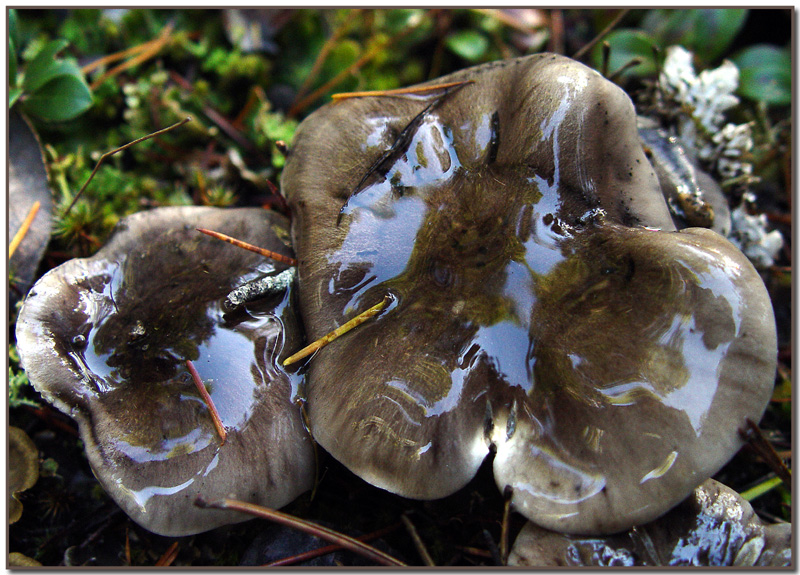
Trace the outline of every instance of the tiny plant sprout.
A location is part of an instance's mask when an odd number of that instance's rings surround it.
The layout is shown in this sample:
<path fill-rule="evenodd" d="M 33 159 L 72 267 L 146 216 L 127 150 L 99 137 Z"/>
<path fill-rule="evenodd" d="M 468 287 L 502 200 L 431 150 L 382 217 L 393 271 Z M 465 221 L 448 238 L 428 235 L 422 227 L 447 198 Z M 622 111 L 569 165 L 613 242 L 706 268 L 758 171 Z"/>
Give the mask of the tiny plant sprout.
<path fill-rule="evenodd" d="M 298 264 L 299 307 L 309 341 L 317 340 L 390 295 L 393 308 L 317 350 L 307 365 L 307 406 L 311 432 L 320 445 L 365 481 L 409 498 L 430 499 L 448 496 L 468 483 L 490 451 L 497 486 L 509 493 L 511 506 L 538 525 L 561 532 L 591 534 L 620 532 L 662 515 L 723 466 L 743 443 L 738 433 L 748 419 L 759 420 L 770 398 L 776 363 L 776 332 L 769 297 L 758 274 L 742 253 L 716 232 L 697 227 L 678 230 L 639 135 L 633 104 L 621 89 L 578 62 L 552 54 L 539 54 L 468 69 L 398 93 L 370 93 L 337 99 L 312 114 L 298 127 L 282 177 L 282 188 L 292 211 L 292 238 Z M 699 198 L 689 189 L 681 200 L 708 215 Z"/>

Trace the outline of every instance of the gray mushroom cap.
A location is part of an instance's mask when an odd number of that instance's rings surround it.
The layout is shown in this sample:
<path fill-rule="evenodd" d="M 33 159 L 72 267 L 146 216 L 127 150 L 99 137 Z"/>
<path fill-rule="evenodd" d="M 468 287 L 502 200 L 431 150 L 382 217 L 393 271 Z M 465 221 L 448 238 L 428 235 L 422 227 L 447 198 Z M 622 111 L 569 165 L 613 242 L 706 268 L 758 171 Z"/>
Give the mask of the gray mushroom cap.
<path fill-rule="evenodd" d="M 662 517 L 650 523 L 635 527 L 630 531 L 610 537 L 584 537 L 567 535 L 546 530 L 528 522 L 518 536 L 511 550 L 508 563 L 515 567 L 557 567 L 599 566 L 614 567 L 651 566 L 687 567 L 692 566 L 787 567 L 792 565 L 792 527 L 790 523 L 767 524 L 757 516 L 751 505 L 730 488 L 710 478 L 694 490 L 690 496 Z"/>
<path fill-rule="evenodd" d="M 759 420 L 770 396 L 776 361 L 776 334 L 770 301 L 761 279 L 743 255 L 719 235 L 699 228 L 676 232 L 655 175 L 638 138 L 633 106 L 624 92 L 587 67 L 561 56 L 543 54 L 476 67 L 435 81 L 471 81 L 459 87 L 399 97 L 352 98 L 328 104 L 307 118 L 298 129 L 281 183 L 293 212 L 293 240 L 298 260 L 300 308 L 309 339 L 318 338 L 389 295 L 393 303 L 379 315 L 320 350 L 309 362 L 307 397 L 312 435 L 327 451 L 368 482 L 407 497 L 427 499 L 450 495 L 470 480 L 490 450 L 496 450 L 493 469 L 499 487 L 512 487 L 514 507 L 536 523 L 558 531 L 588 533 L 617 532 L 661 515 L 722 466 L 742 444 L 737 432 L 747 418 Z"/>
<path fill-rule="evenodd" d="M 234 512 L 196 508 L 194 501 L 199 494 L 209 501 L 229 496 L 271 507 L 281 507 L 312 486 L 314 453 L 295 401 L 299 379 L 286 373 L 278 362 L 302 342 L 302 333 L 291 303 L 292 289 L 226 315 L 221 304 L 229 291 L 248 280 L 278 272 L 265 258 L 198 233 L 196 227 L 210 228 L 286 255 L 292 251 L 277 236 L 288 232 L 286 219 L 261 209 L 221 209 L 179 206 L 140 213 L 121 221 L 109 243 L 91 258 L 71 260 L 46 273 L 31 290 L 17 322 L 17 339 L 21 362 L 35 388 L 50 402 L 77 421 L 91 467 L 104 488 L 135 521 L 155 533 L 175 536 L 196 533 L 249 518 Z M 222 444 L 184 362 L 191 359 L 205 384 L 227 430 L 227 440 Z"/>

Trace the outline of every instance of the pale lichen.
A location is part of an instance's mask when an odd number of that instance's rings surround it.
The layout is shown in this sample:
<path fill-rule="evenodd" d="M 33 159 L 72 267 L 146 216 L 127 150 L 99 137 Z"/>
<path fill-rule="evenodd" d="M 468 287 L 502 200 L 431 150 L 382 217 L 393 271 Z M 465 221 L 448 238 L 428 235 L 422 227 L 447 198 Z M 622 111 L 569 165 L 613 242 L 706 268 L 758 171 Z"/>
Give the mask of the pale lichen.
<path fill-rule="evenodd" d="M 752 165 L 744 159 L 753 146 L 752 127 L 750 123 L 740 124 L 726 123 L 725 112 L 738 104 L 739 100 L 734 94 L 739 82 L 739 71 L 735 64 L 726 60 L 720 67 L 696 73 L 692 62 L 693 54 L 680 46 L 672 46 L 667 49 L 667 54 L 659 81 L 663 96 L 681 109 L 677 129 L 679 138 L 687 149 L 696 150 L 697 158 L 721 176 L 723 185 L 733 181 L 748 183 L 755 181 L 752 175 Z"/>

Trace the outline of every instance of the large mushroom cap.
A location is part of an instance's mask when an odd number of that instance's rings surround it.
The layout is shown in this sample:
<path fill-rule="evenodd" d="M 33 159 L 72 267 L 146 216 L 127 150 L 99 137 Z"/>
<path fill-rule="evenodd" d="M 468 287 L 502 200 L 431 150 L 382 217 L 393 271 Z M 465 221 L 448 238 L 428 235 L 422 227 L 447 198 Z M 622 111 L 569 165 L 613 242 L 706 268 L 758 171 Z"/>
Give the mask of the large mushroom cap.
<path fill-rule="evenodd" d="M 34 386 L 46 399 L 77 420 L 91 466 L 104 488 L 136 522 L 156 533 L 174 536 L 195 533 L 248 518 L 232 512 L 196 508 L 193 503 L 198 494 L 209 500 L 230 496 L 271 507 L 281 507 L 312 486 L 313 473 L 312 446 L 294 401 L 299 381 L 285 372 L 278 362 L 303 340 L 291 303 L 291 290 L 227 315 L 221 305 L 229 290 L 248 280 L 277 272 L 264 258 L 196 232 L 196 226 L 213 229 L 286 255 L 290 251 L 275 234 L 288 226 L 285 218 L 259 209 L 222 210 L 210 208 L 164 208 L 123 219 L 109 243 L 92 258 L 71 260 L 44 275 L 27 296 L 17 324 L 17 339 L 22 364 Z M 222 444 L 184 362 L 191 359 L 205 384 L 227 430 L 227 440 Z"/>
<path fill-rule="evenodd" d="M 299 128 L 281 181 L 294 214 L 293 233 L 299 268 L 301 314 L 310 339 L 320 337 L 390 294 L 393 304 L 374 319 L 341 337 L 312 357 L 308 372 L 308 404 L 312 435 L 331 454 L 369 482 L 410 498 L 439 498 L 457 490 L 469 481 L 492 447 L 497 485 L 513 487 L 513 504 L 532 521 L 556 530 L 590 533 L 618 531 L 661 515 L 721 466 L 742 445 L 737 432 L 748 417 L 758 421 L 770 396 L 775 367 L 776 335 L 769 298 L 759 277 L 744 256 L 723 238 L 708 230 L 675 231 L 657 180 L 639 142 L 633 105 L 621 90 L 590 69 L 565 57 L 543 54 L 469 69 L 436 82 L 471 81 L 465 85 L 400 96 L 343 99 L 314 112 Z"/>

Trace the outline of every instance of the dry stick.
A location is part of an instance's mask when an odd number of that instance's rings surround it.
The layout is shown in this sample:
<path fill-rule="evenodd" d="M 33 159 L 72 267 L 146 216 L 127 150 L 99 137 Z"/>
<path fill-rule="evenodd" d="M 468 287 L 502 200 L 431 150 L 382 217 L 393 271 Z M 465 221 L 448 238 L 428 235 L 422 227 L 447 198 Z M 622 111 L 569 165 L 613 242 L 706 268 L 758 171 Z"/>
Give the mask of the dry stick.
<path fill-rule="evenodd" d="M 456 546 L 456 549 L 468 554 L 477 556 L 485 558 L 492 558 L 492 554 L 487 550 L 480 549 L 475 547 L 467 546 Z"/>
<path fill-rule="evenodd" d="M 504 504 L 502 521 L 501 526 L 500 549 L 500 554 L 502 565 L 506 566 L 507 564 L 509 552 L 509 522 L 511 506 L 511 502 L 513 493 L 513 488 L 507 485 L 504 490 Z"/>
<path fill-rule="evenodd" d="M 292 258 L 248 243 L 237 239 L 222 233 L 202 228 L 196 228 L 197 231 L 215 238 L 229 243 L 236 246 L 259 254 L 279 262 L 292 266 L 297 266 L 297 260 Z"/>
<path fill-rule="evenodd" d="M 105 153 L 101 156 L 92 172 L 86 182 L 78 192 L 64 213 L 66 215 L 70 211 L 98 170 L 102 163 L 106 158 L 126 149 L 134 145 L 165 133 L 183 125 L 193 119 L 191 117 L 187 117 L 181 121 L 168 127 L 150 134 L 146 136 L 139 138 L 120 147 Z"/>
<path fill-rule="evenodd" d="M 87 75 L 96 69 L 104 65 L 113 63 L 117 61 L 122 60 L 130 56 L 135 55 L 147 49 L 157 39 L 153 39 L 125 50 L 104 56 L 97 59 L 82 67 L 81 72 L 85 75 Z"/>
<path fill-rule="evenodd" d="M 613 72 L 606 78 L 611 81 L 612 81 L 621 74 L 628 69 L 636 66 L 642 63 L 642 57 L 634 57 L 629 61 Z"/>
<path fill-rule="evenodd" d="M 342 549 L 342 545 L 332 544 L 325 546 L 271 562 L 261 566 L 268 567 L 273 567 L 291 565 L 319 557 Z M 369 534 L 360 536 L 354 539 L 363 542 L 367 542 L 377 539 L 394 531 L 400 527 L 400 522 Z"/>
<path fill-rule="evenodd" d="M 129 568 L 131 565 L 131 551 L 129 533 L 129 528 L 126 524 L 125 537 L 125 554 L 126 564 Z"/>
<path fill-rule="evenodd" d="M 331 96 L 332 100 L 338 100 L 359 97 L 390 96 L 412 94 L 420 94 L 432 91 L 445 89 L 469 83 L 474 83 L 474 80 L 466 80 L 432 85 L 428 86 L 415 86 L 391 90 L 383 90 L 337 93 Z"/>
<path fill-rule="evenodd" d="M 105 80 L 116 75 L 124 70 L 142 63 L 155 56 L 163 48 L 167 41 L 173 28 L 172 23 L 165 27 L 157 38 L 145 44 L 142 52 L 133 58 L 107 71 L 91 84 L 90 88 L 93 90 L 97 89 Z"/>
<path fill-rule="evenodd" d="M 209 410 L 213 424 L 217 432 L 221 439 L 220 445 L 224 445 L 227 437 L 227 433 L 222 423 L 221 419 L 212 399 L 191 360 L 186 359 L 185 363 L 202 398 Z"/>
<path fill-rule="evenodd" d="M 549 51 L 559 54 L 565 54 L 565 42 L 564 38 L 565 34 L 564 25 L 564 19 L 563 10 L 559 9 L 551 9 L 550 22 L 551 34 Z"/>
<path fill-rule="evenodd" d="M 571 58 L 575 60 L 578 60 L 590 50 L 595 44 L 601 40 L 617 26 L 630 10 L 630 8 L 625 8 L 619 12 L 612 22 L 611 22 L 592 40 L 576 52 Z"/>
<path fill-rule="evenodd" d="M 384 297 L 383 301 L 363 312 L 336 329 L 297 352 L 284 360 L 283 365 L 287 366 L 310 355 L 352 329 L 356 327 L 377 314 L 386 306 L 390 299 L 388 295 Z"/>
<path fill-rule="evenodd" d="M 229 137 L 239 145 L 263 159 L 263 157 L 257 147 L 237 128 L 222 114 L 209 105 L 203 105 L 202 111 L 210 121 L 214 123 Z M 173 70 L 169 71 L 170 78 L 183 89 L 190 93 L 194 92 L 194 88 L 189 81 Z"/>
<path fill-rule="evenodd" d="M 406 514 L 402 514 L 401 518 L 412 539 L 414 545 L 426 566 L 433 567 L 435 564 L 422 540 L 421 539 L 415 527 Z"/>
<path fill-rule="evenodd" d="M 755 450 L 766 462 L 776 474 L 787 486 L 791 486 L 791 472 L 777 453 L 772 445 L 763 434 L 761 430 L 757 424 L 748 418 L 746 418 L 747 428 L 739 433 Z"/>
<path fill-rule="evenodd" d="M 173 562 L 177 556 L 179 542 L 175 541 L 156 562 L 154 566 L 157 567 L 170 566 Z"/>
<path fill-rule="evenodd" d="M 502 566 L 502 562 L 499 550 L 491 535 L 487 529 L 483 529 L 481 533 L 491 553 L 492 558 L 497 566 Z"/>
<path fill-rule="evenodd" d="M 291 109 L 287 112 L 287 117 L 294 117 L 324 94 L 337 85 L 350 75 L 361 68 L 368 62 L 376 56 L 380 50 L 388 48 L 394 42 L 409 34 L 420 25 L 416 24 L 407 28 L 398 34 L 375 46 L 355 62 L 347 68 L 299 102 L 293 105 Z"/>
<path fill-rule="evenodd" d="M 607 78 L 608 72 L 608 67 L 610 59 L 611 48 L 610 44 L 605 40 L 602 45 L 602 56 L 601 75 Z"/>
<path fill-rule="evenodd" d="M 238 511 L 269 520 L 281 525 L 296 529 L 339 545 L 344 548 L 359 554 L 381 565 L 394 566 L 406 566 L 406 564 L 383 552 L 356 539 L 337 532 L 333 530 L 303 519 L 298 518 L 285 513 L 246 502 L 226 498 L 218 501 L 208 502 L 199 497 L 195 501 L 195 505 L 202 508 L 211 508 Z"/>
<path fill-rule="evenodd" d="M 311 84 L 317 76 L 328 55 L 338 41 L 345 33 L 348 29 L 353 18 L 363 10 L 361 9 L 352 9 L 348 15 L 347 19 L 343 22 L 325 42 L 318 55 L 310 71 L 307 75 L 303 83 L 300 87 L 295 97 L 295 102 L 304 96 L 307 92 Z"/>
<path fill-rule="evenodd" d="M 9 253 L 8 257 L 10 258 L 14 253 L 29 230 L 32 223 L 40 208 L 40 201 L 36 200 L 33 204 L 17 232 L 16 232 L 9 245 Z"/>

